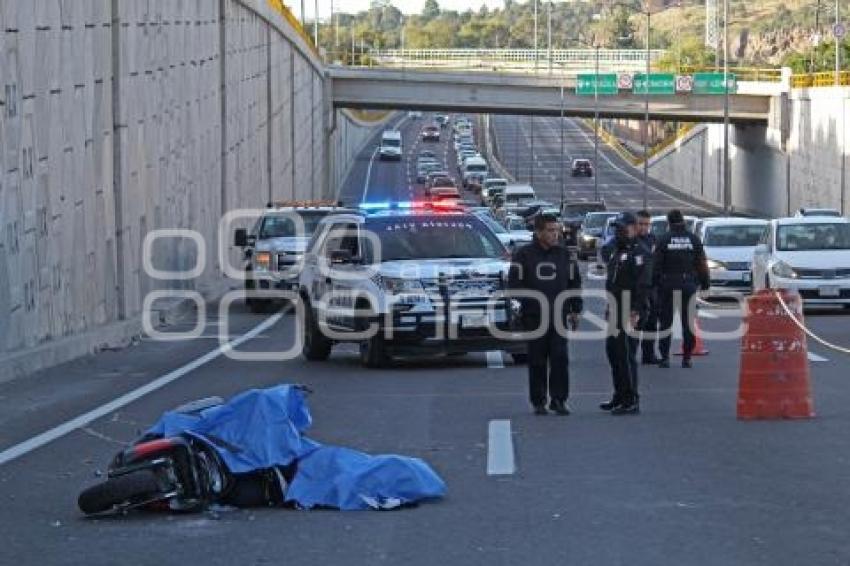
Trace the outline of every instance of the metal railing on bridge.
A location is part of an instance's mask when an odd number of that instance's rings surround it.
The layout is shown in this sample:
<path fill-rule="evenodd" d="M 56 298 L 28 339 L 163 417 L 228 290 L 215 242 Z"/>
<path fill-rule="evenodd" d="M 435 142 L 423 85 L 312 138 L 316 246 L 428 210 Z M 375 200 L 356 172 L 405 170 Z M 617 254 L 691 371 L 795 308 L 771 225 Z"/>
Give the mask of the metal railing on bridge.
<path fill-rule="evenodd" d="M 595 65 L 596 50 L 589 49 L 482 49 L 373 49 L 368 52 L 369 59 L 379 66 L 477 69 L 490 70 L 497 64 L 502 68 L 508 66 L 515 69 L 535 69 L 542 71 L 552 68 L 560 72 L 566 69 L 589 69 Z M 647 51 L 639 49 L 599 49 L 599 64 L 602 69 L 639 70 L 645 66 Z M 650 62 L 655 62 L 664 55 L 664 50 L 650 50 Z"/>
<path fill-rule="evenodd" d="M 792 76 L 791 81 L 792 88 L 803 88 L 836 86 L 836 75 L 834 71 L 824 72 L 805 74 L 797 74 Z M 840 71 L 837 83 L 841 86 L 850 86 L 850 71 Z"/>

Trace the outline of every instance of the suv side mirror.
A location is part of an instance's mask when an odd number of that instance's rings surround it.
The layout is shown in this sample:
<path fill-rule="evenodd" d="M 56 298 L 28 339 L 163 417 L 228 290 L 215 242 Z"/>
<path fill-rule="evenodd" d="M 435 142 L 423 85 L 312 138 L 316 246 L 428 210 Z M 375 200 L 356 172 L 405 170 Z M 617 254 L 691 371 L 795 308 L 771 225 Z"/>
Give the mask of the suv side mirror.
<path fill-rule="evenodd" d="M 345 265 L 354 263 L 354 258 L 350 250 L 335 250 L 330 253 L 330 261 L 332 265 Z"/>
<path fill-rule="evenodd" d="M 248 244 L 247 230 L 243 228 L 235 229 L 234 236 L 234 245 L 238 247 L 246 247 Z"/>

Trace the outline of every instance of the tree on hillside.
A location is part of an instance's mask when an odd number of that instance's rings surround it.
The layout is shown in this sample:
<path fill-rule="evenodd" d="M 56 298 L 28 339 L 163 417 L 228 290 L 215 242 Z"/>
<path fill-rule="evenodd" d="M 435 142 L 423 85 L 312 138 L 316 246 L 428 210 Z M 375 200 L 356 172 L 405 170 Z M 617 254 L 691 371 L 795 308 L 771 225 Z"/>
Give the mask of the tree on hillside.
<path fill-rule="evenodd" d="M 438 0 L 426 0 L 422 12 L 422 17 L 427 20 L 433 20 L 441 15 L 441 9 L 437 1 Z"/>

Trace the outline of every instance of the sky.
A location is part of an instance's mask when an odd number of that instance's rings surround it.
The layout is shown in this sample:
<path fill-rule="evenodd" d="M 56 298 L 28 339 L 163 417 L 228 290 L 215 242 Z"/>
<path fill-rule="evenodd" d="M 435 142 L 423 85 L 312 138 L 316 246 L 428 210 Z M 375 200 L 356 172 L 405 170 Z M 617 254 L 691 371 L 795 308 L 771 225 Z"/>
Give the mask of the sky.
<path fill-rule="evenodd" d="M 437 0 L 442 9 L 461 11 L 471 8 L 477 10 L 482 4 L 486 4 L 489 8 L 503 7 L 503 0 Z M 370 0 L 333 0 L 334 10 L 340 12 L 355 13 L 369 9 Z M 392 4 L 405 13 L 420 13 L 425 0 L 392 0 Z M 330 17 L 330 0 L 318 0 L 320 20 Z M 304 0 L 307 19 L 313 19 L 315 0 Z M 283 0 L 299 17 L 301 0 Z"/>

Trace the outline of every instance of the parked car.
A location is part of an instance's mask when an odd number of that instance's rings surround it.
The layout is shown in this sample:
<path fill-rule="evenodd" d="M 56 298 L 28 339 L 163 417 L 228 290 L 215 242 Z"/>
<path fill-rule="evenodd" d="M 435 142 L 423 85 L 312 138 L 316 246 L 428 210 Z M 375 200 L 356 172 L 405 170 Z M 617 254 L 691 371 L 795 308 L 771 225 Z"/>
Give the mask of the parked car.
<path fill-rule="evenodd" d="M 754 250 L 761 239 L 768 224 L 766 220 L 740 218 L 711 218 L 703 221 L 697 233 L 703 242 L 710 271 L 711 288 L 708 295 L 749 292 L 752 287 L 752 265 Z"/>
<path fill-rule="evenodd" d="M 776 219 L 771 220 L 754 252 L 753 267 L 753 289 L 789 289 L 798 291 L 806 304 L 831 304 L 850 305 L 850 220 L 843 218 L 813 216 Z"/>

